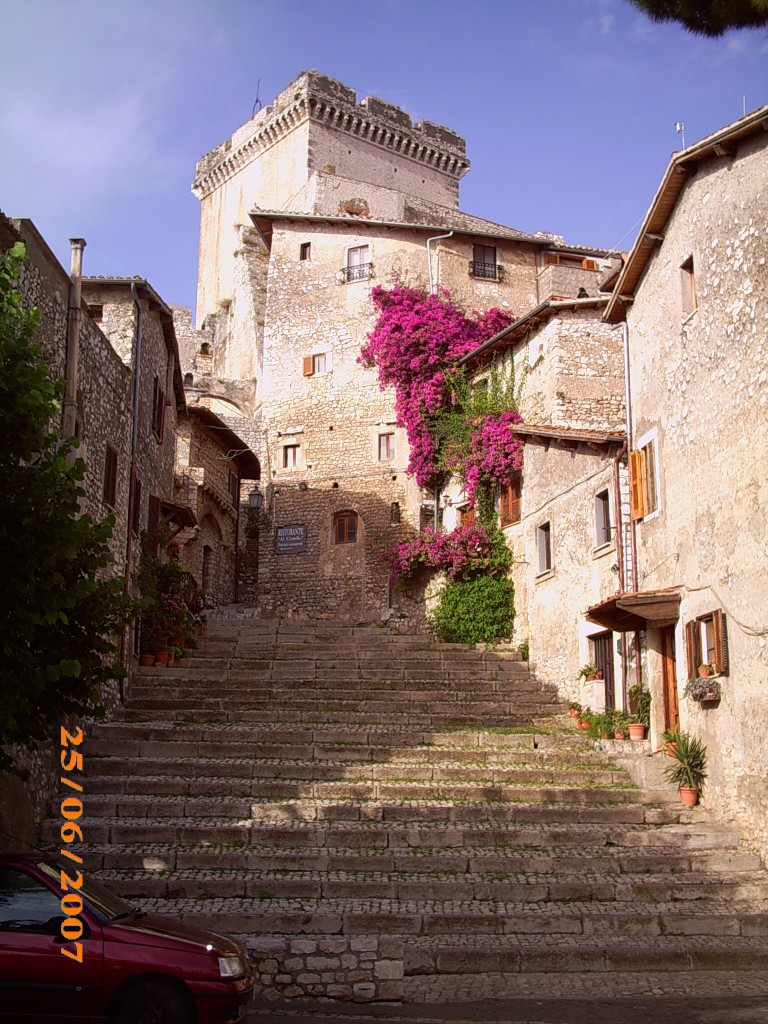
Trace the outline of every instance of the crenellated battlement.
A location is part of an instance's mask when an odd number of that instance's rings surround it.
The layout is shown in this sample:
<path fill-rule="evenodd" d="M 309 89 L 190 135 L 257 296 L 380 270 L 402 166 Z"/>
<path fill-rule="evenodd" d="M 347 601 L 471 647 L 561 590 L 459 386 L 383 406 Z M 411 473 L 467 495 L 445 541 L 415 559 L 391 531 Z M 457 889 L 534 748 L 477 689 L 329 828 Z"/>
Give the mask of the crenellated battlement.
<path fill-rule="evenodd" d="M 410 115 L 401 109 L 376 97 L 366 97 L 358 103 L 355 91 L 335 80 L 314 71 L 303 72 L 267 106 L 262 109 L 227 140 L 204 156 L 198 163 L 192 192 L 202 199 L 262 153 L 307 121 L 389 152 L 398 158 L 417 162 L 457 182 L 469 169 L 465 140 L 449 129 L 426 120 L 413 124 Z"/>

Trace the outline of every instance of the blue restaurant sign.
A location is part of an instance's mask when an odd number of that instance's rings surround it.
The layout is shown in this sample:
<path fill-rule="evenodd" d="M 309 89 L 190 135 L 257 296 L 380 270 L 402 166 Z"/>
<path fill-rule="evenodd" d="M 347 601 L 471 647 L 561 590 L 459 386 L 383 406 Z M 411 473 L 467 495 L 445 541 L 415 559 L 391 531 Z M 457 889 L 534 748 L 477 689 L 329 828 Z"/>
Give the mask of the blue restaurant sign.
<path fill-rule="evenodd" d="M 306 549 L 306 531 L 307 529 L 305 525 L 276 526 L 275 550 L 277 554 L 290 554 L 304 552 Z"/>

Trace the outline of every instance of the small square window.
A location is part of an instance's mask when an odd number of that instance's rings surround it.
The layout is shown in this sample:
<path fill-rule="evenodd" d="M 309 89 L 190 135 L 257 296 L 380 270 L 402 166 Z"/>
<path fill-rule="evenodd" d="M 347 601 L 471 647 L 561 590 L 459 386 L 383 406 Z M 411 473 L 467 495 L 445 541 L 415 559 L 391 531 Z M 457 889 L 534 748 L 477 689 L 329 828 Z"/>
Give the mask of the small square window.
<path fill-rule="evenodd" d="M 392 461 L 394 458 L 394 433 L 379 434 L 378 443 L 378 457 L 379 461 Z"/>
<path fill-rule="evenodd" d="M 326 353 L 321 353 L 312 356 L 312 369 L 313 375 L 322 374 L 326 372 Z"/>
<path fill-rule="evenodd" d="M 607 489 L 598 493 L 595 497 L 595 532 L 596 546 L 600 547 L 611 542 L 610 506 L 609 493 Z"/>
<path fill-rule="evenodd" d="M 300 245 L 300 261 L 306 261 L 310 259 L 311 251 L 311 242 L 305 242 Z"/>
<path fill-rule="evenodd" d="M 353 511 L 344 511 L 335 514 L 334 519 L 334 539 L 336 544 L 351 544 L 356 543 L 357 537 L 358 515 Z"/>
<path fill-rule="evenodd" d="M 538 573 L 541 574 L 552 570 L 552 558 L 551 525 L 549 521 L 540 525 L 537 529 L 537 543 Z"/>
<path fill-rule="evenodd" d="M 283 469 L 291 469 L 296 468 L 299 464 L 299 459 L 300 445 L 297 444 L 283 445 Z"/>
<path fill-rule="evenodd" d="M 495 246 L 482 245 L 473 245 L 473 257 L 470 263 L 470 275 L 476 278 L 482 278 L 496 280 L 498 276 L 498 270 L 496 248 Z"/>
<path fill-rule="evenodd" d="M 370 252 L 368 244 L 360 246 L 354 247 L 347 250 L 347 261 L 344 270 L 344 281 L 350 282 L 368 279 L 371 275 L 372 265 L 370 261 Z"/>

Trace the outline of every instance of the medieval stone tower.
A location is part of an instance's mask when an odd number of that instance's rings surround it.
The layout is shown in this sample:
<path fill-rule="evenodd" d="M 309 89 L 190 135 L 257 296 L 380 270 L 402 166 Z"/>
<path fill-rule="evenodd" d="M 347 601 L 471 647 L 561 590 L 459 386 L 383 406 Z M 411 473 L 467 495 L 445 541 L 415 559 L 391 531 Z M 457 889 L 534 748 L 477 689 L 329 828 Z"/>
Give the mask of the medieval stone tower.
<path fill-rule="evenodd" d="M 524 233 L 459 212 L 459 181 L 469 168 L 462 137 L 426 120 L 414 125 L 406 112 L 371 96 L 359 102 L 347 86 L 312 71 L 302 73 L 276 99 L 199 162 L 192 191 L 202 200 L 197 318 L 199 332 L 177 328 L 189 393 L 227 419 L 256 452 L 262 465 L 262 506 L 240 561 L 243 596 L 258 602 L 264 613 L 380 618 L 390 611 L 389 575 L 380 555 L 418 527 L 428 500 L 405 474 L 408 458 L 405 434 L 395 423 L 392 394 L 380 391 L 375 373 L 359 366 L 358 355 L 374 322 L 371 289 L 400 279 L 425 288 L 432 284 L 449 288 L 470 310 L 500 306 L 517 314 L 537 304 L 541 274 L 553 271 L 546 252 L 563 248 L 561 239 Z"/>

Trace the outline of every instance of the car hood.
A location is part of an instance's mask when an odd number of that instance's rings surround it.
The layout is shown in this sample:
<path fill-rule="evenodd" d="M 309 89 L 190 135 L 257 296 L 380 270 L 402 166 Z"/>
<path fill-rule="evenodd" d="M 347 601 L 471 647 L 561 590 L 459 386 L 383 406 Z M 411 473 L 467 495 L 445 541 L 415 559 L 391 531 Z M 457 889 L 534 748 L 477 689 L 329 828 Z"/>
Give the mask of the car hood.
<path fill-rule="evenodd" d="M 104 936 L 111 941 L 124 942 L 161 947 L 177 947 L 181 945 L 187 946 L 190 950 L 202 953 L 215 952 L 221 955 L 238 955 L 242 957 L 244 953 L 243 947 L 234 940 L 226 936 L 158 915 L 146 914 L 115 922 L 104 927 Z"/>

